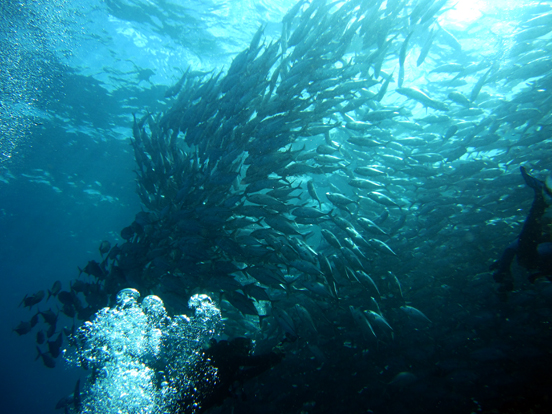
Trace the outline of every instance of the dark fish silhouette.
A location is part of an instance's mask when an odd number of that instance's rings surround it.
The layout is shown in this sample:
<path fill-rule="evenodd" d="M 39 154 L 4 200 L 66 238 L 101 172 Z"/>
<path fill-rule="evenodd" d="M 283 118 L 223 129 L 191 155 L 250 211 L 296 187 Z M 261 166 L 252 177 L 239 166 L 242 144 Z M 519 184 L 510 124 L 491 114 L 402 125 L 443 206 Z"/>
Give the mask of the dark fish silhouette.
<path fill-rule="evenodd" d="M 123 230 L 121 232 L 121 238 L 128 241 L 129 240 L 134 236 L 135 232 L 135 231 L 132 226 L 130 226 L 123 228 Z"/>
<path fill-rule="evenodd" d="M 82 280 L 78 279 L 71 282 L 71 291 L 79 293 L 79 292 L 82 293 L 86 295 L 90 288 L 90 284 Z"/>
<path fill-rule="evenodd" d="M 34 314 L 30 321 L 31 327 L 33 327 L 37 325 L 38 321 L 38 315 L 42 312 L 38 311 L 35 315 Z"/>
<path fill-rule="evenodd" d="M 59 302 L 63 304 L 76 305 L 80 304 L 80 301 L 74 291 L 60 291 L 62 292 L 59 292 L 57 299 L 58 297 Z"/>
<path fill-rule="evenodd" d="M 37 344 L 41 345 L 45 342 L 46 338 L 45 332 L 41 330 L 37 332 L 36 339 Z"/>
<path fill-rule="evenodd" d="M 20 322 L 20 324 L 15 328 L 12 330 L 19 334 L 20 336 L 23 335 L 24 335 L 30 332 L 32 328 L 32 324 L 29 322 Z"/>
<path fill-rule="evenodd" d="M 57 296 L 57 295 L 60 291 L 62 287 L 62 285 L 60 281 L 55 281 L 51 289 L 49 290 L 48 291 L 48 296 L 47 300 L 49 300 L 51 296 Z"/>
<path fill-rule="evenodd" d="M 74 398 L 73 393 L 69 395 L 64 397 L 59 400 L 56 404 L 55 408 L 56 410 L 61 409 L 65 409 L 65 412 L 69 412 L 69 408 L 74 402 Z"/>
<path fill-rule="evenodd" d="M 40 290 L 40 291 L 30 296 L 26 295 L 25 296 L 21 303 L 22 303 L 24 307 L 28 307 L 30 309 L 35 305 L 41 302 L 45 295 L 45 294 L 44 290 Z"/>
<path fill-rule="evenodd" d="M 46 332 L 46 336 L 49 338 L 50 338 L 55 334 L 56 330 L 56 324 L 51 324 Z"/>
<path fill-rule="evenodd" d="M 42 316 L 45 322 L 49 324 L 50 326 L 55 325 L 56 325 L 57 321 L 58 315 L 55 313 L 50 309 L 47 309 L 49 310 L 43 312 L 39 312 Z"/>
<path fill-rule="evenodd" d="M 108 253 L 111 248 L 111 245 L 109 241 L 102 241 L 99 247 L 99 250 L 102 257 L 103 257 L 104 254 Z"/>
<path fill-rule="evenodd" d="M 72 303 L 65 303 L 67 304 L 63 304 L 63 306 L 60 311 L 65 315 L 69 317 L 69 318 L 73 318 L 77 313 L 76 309 L 75 308 Z"/>
<path fill-rule="evenodd" d="M 63 343 L 63 334 L 64 333 L 60 332 L 54 341 L 49 341 L 47 342 L 48 348 L 50 354 L 53 358 L 57 358 L 60 354 L 61 350 L 61 347 Z"/>
<path fill-rule="evenodd" d="M 93 261 L 89 261 L 87 265 L 82 269 L 78 268 L 79 270 L 79 275 L 83 273 L 96 277 L 98 279 L 103 279 L 105 276 L 105 272 L 95 260 L 91 260 Z"/>
<path fill-rule="evenodd" d="M 55 368 L 55 359 L 51 356 L 46 353 L 43 353 L 38 346 L 36 348 L 38 353 L 37 357 L 34 359 L 42 358 L 43 363 L 45 367 L 51 368 Z"/>

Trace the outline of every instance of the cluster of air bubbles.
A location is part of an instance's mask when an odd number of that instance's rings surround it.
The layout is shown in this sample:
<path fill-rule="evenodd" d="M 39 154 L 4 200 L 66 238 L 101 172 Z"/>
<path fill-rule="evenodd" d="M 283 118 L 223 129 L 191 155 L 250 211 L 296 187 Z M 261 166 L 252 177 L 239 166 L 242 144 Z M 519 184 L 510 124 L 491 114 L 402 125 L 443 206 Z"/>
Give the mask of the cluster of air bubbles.
<path fill-rule="evenodd" d="M 178 412 L 177 405 L 183 401 L 192 406 L 192 412 L 200 406 L 201 396 L 194 393 L 195 384 L 199 381 L 216 382 L 217 371 L 202 358 L 203 346 L 221 331 L 222 325 L 220 311 L 207 295 L 194 295 L 189 302 L 189 307 L 195 311 L 194 317 L 190 318 L 184 315 L 169 317 L 160 298 L 152 295 L 146 297 L 139 303 L 140 292 L 129 288 L 118 292 L 116 307 L 99 310 L 91 322 L 84 323 L 70 339 L 74 350 L 64 351 L 65 359 L 92 372 L 80 398 L 79 413 L 155 413 Z"/>
<path fill-rule="evenodd" d="M 1 1 L 0 38 L 0 88 L 2 92 L 0 103 L 0 164 L 12 158 L 18 147 L 32 137 L 34 131 L 51 119 L 47 110 L 55 100 L 51 98 L 59 87 L 64 74 L 62 61 L 72 53 L 70 48 L 74 45 L 73 38 L 85 20 L 79 16 L 80 12 L 69 0 L 20 0 L 20 1 Z"/>

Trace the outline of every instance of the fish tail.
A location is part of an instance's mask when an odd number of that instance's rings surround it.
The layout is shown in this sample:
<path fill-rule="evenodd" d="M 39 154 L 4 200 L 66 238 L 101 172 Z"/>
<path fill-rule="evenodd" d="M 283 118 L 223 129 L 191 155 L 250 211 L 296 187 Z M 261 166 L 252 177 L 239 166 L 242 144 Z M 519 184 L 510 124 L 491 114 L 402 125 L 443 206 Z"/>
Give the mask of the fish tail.
<path fill-rule="evenodd" d="M 541 190 L 543 188 L 544 184 L 543 182 L 528 174 L 525 167 L 521 165 L 520 170 L 522 175 L 524 179 L 526 184 L 531 188 L 532 188 L 537 191 L 537 190 Z"/>
<path fill-rule="evenodd" d="M 19 308 L 23 303 L 24 305 L 24 303 L 28 296 L 28 295 L 27 293 L 21 302 L 20 301 Z"/>
<path fill-rule="evenodd" d="M 306 242 L 308 238 L 314 234 L 311 230 L 310 232 L 304 233 L 300 233 L 301 236 L 303 240 L 304 241 Z"/>

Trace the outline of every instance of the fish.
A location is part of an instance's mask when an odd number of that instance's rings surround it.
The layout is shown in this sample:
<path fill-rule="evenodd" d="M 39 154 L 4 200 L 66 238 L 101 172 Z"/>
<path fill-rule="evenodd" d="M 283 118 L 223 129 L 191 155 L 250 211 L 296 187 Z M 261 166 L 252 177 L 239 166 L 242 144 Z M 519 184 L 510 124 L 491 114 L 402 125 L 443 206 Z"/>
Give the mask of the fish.
<path fill-rule="evenodd" d="M 55 334 L 57 326 L 57 321 L 56 323 L 49 326 L 46 332 L 47 339 L 48 338 L 50 338 Z"/>
<path fill-rule="evenodd" d="M 63 334 L 61 331 L 56 338 L 55 340 L 51 341 L 47 341 L 48 351 L 52 358 L 56 358 L 60 355 L 61 349 L 61 347 L 63 343 Z"/>
<path fill-rule="evenodd" d="M 322 274 L 321 270 L 318 267 L 312 263 L 308 261 L 304 260 L 294 260 L 288 263 L 290 264 L 288 265 L 304 273 L 315 276 L 321 276 Z"/>
<path fill-rule="evenodd" d="M 271 301 L 271 299 L 269 295 L 268 294 L 266 289 L 253 283 L 249 284 L 241 287 L 242 291 L 248 296 L 253 298 L 258 301 L 264 300 L 265 301 Z"/>
<path fill-rule="evenodd" d="M 481 90 L 481 89 L 486 82 L 489 75 L 494 68 L 492 65 L 478 80 L 476 84 L 473 87 L 470 96 L 470 100 L 473 104 L 477 98 Z"/>
<path fill-rule="evenodd" d="M 426 41 L 421 49 L 416 63 L 418 67 L 424 62 L 430 50 L 433 43 L 433 40 L 435 35 L 433 30 L 432 30 L 427 37 Z"/>
<path fill-rule="evenodd" d="M 386 143 L 374 139 L 362 136 L 352 136 L 348 138 L 348 142 L 361 147 L 378 147 L 386 145 L 384 144 Z"/>
<path fill-rule="evenodd" d="M 465 67 L 464 65 L 456 63 L 449 63 L 436 67 L 431 70 L 431 73 L 451 73 L 460 72 L 464 71 Z"/>
<path fill-rule="evenodd" d="M 331 192 L 327 192 L 326 195 L 329 201 L 337 207 L 341 207 L 346 206 L 350 204 L 355 204 L 356 202 L 350 198 L 342 194 L 335 193 Z"/>
<path fill-rule="evenodd" d="M 382 100 L 386 93 L 389 87 L 391 81 L 392 82 L 393 81 L 393 77 L 394 71 L 389 75 L 388 74 L 385 80 L 381 86 L 377 94 L 373 99 L 378 102 Z M 349 127 L 348 123 L 347 126 Z"/>
<path fill-rule="evenodd" d="M 365 217 L 359 217 L 358 216 L 357 221 L 363 229 L 371 233 L 382 235 L 388 235 L 388 234 L 371 220 Z"/>
<path fill-rule="evenodd" d="M 350 305 L 349 308 L 351 314 L 357 326 L 361 332 L 364 339 L 370 341 L 378 338 L 370 323 L 363 312 L 357 309 L 352 305 Z"/>
<path fill-rule="evenodd" d="M 319 265 L 325 279 L 326 285 L 329 291 L 333 298 L 337 300 L 339 297 L 337 284 L 333 274 L 333 269 L 331 264 L 327 257 L 323 255 L 318 255 Z"/>
<path fill-rule="evenodd" d="M 317 263 L 317 252 L 306 243 L 292 237 L 289 242 L 295 251 L 302 260 L 315 264 Z"/>
<path fill-rule="evenodd" d="M 392 278 L 395 284 L 401 298 L 404 298 L 401 284 L 399 280 L 395 274 L 389 271 L 388 274 L 393 277 Z"/>
<path fill-rule="evenodd" d="M 103 257 L 104 254 L 108 253 L 111 249 L 111 245 L 109 241 L 102 241 L 99 247 L 99 250 L 102 257 Z"/>
<path fill-rule="evenodd" d="M 73 394 L 66 396 L 61 398 L 56 404 L 55 409 L 64 409 L 70 407 L 74 402 L 74 398 Z"/>
<path fill-rule="evenodd" d="M 30 321 L 30 324 L 32 328 L 36 326 L 38 322 L 38 316 L 40 313 L 40 311 L 33 315 L 33 316 Z"/>
<path fill-rule="evenodd" d="M 453 91 L 448 94 L 448 98 L 456 103 L 457 103 L 467 108 L 470 108 L 473 104 L 471 100 L 466 97 L 461 93 L 459 92 Z"/>
<path fill-rule="evenodd" d="M 47 309 L 49 310 L 43 312 L 39 312 L 39 314 L 43 317 L 44 321 L 50 325 L 56 325 L 58 316 L 58 314 L 54 313 L 51 309 Z"/>
<path fill-rule="evenodd" d="M 36 339 L 36 343 L 40 345 L 44 344 L 45 340 L 46 340 L 46 336 L 44 332 L 44 331 L 41 330 L 37 332 Z"/>
<path fill-rule="evenodd" d="M 316 189 L 312 180 L 309 180 L 307 183 L 308 192 L 312 199 L 318 202 L 319 204 L 319 208 L 323 207 L 322 206 L 322 203 L 317 193 Z"/>
<path fill-rule="evenodd" d="M 298 337 L 298 335 L 295 324 L 293 320 L 286 311 L 277 307 L 272 307 L 272 315 L 276 320 L 278 324 L 285 333 L 287 337 L 291 338 L 292 341 Z"/>
<path fill-rule="evenodd" d="M 459 129 L 457 125 L 453 125 L 448 128 L 443 137 L 444 140 L 447 140 L 453 137 Z M 443 158 L 444 157 L 440 157 L 439 161 L 441 161 Z"/>
<path fill-rule="evenodd" d="M 322 298 L 330 299 L 332 300 L 336 298 L 328 286 L 320 282 L 305 280 L 300 281 L 300 285 L 313 294 Z"/>
<path fill-rule="evenodd" d="M 388 196 L 378 191 L 372 191 L 368 193 L 367 192 L 367 197 L 376 202 L 385 206 L 393 207 L 397 207 L 400 208 L 399 204 L 398 204 Z"/>
<path fill-rule="evenodd" d="M 48 290 L 48 294 L 47 301 L 53 296 L 56 297 L 60 290 L 61 290 L 62 286 L 61 282 L 58 280 L 59 281 L 55 281 L 51 289 Z"/>
<path fill-rule="evenodd" d="M 44 290 L 40 290 L 30 296 L 26 295 L 25 296 L 20 304 L 21 305 L 22 303 L 24 307 L 28 307 L 30 310 L 35 305 L 36 305 L 42 301 L 45 295 L 45 294 Z"/>
<path fill-rule="evenodd" d="M 287 211 L 289 207 L 281 201 L 275 198 L 265 194 L 256 193 L 248 196 L 247 198 L 250 202 L 268 207 L 280 212 Z"/>
<path fill-rule="evenodd" d="M 358 270 L 354 272 L 355 276 L 359 282 L 368 288 L 374 290 L 378 295 L 379 296 L 381 295 L 379 289 L 373 280 L 365 271 L 361 270 Z"/>
<path fill-rule="evenodd" d="M 322 235 L 328 243 L 336 249 L 341 249 L 341 244 L 339 240 L 331 231 L 326 229 L 322 229 L 321 231 Z"/>
<path fill-rule="evenodd" d="M 246 296 L 238 292 L 234 291 L 235 292 L 225 292 L 225 297 L 230 303 L 244 315 L 249 315 L 258 316 L 258 311 L 254 304 L 252 300 Z"/>
<path fill-rule="evenodd" d="M 416 88 L 401 87 L 394 90 L 397 91 L 396 92 L 408 98 L 416 101 L 423 104 L 424 106 L 436 109 L 443 111 L 448 111 L 449 107 L 445 103 L 431 99 L 427 94 Z"/>
<path fill-rule="evenodd" d="M 41 358 L 45 367 L 51 368 L 55 368 L 55 359 L 51 356 L 46 353 L 43 353 L 38 346 L 36 348 L 38 353 L 37 357 L 35 359 Z"/>
<path fill-rule="evenodd" d="M 297 217 L 304 218 L 313 218 L 315 219 L 326 216 L 330 216 L 332 214 L 333 210 L 328 211 L 330 212 L 325 212 L 325 213 L 317 209 L 310 207 L 297 207 L 291 211 L 291 215 L 292 214 Z"/>
<path fill-rule="evenodd" d="M 301 233 L 298 228 L 293 221 L 287 219 L 281 216 L 271 216 L 269 217 L 265 217 L 265 222 L 271 227 L 287 235 L 293 236 L 293 235 L 297 236 L 306 237 L 306 234 Z"/>
<path fill-rule="evenodd" d="M 247 274 L 263 284 L 268 286 L 277 287 L 283 284 L 285 285 L 287 283 L 283 275 L 278 269 L 260 266 L 250 266 L 244 269 Z"/>
<path fill-rule="evenodd" d="M 135 234 L 135 231 L 132 226 L 128 226 L 122 229 L 120 234 L 122 239 L 129 241 Z"/>
<path fill-rule="evenodd" d="M 387 177 L 388 173 L 377 168 L 377 166 L 375 167 L 359 167 L 355 168 L 354 173 L 355 173 L 362 176 L 376 176 Z M 425 140 L 424 143 L 425 145 Z"/>
<path fill-rule="evenodd" d="M 439 27 L 439 32 L 440 38 L 444 40 L 444 42 L 451 46 L 454 49 L 459 52 L 463 51 L 462 50 L 462 46 L 461 45 L 454 35 L 448 31 L 444 28 L 437 22 L 437 26 Z"/>
<path fill-rule="evenodd" d="M 88 262 L 88 264 L 82 269 L 78 268 L 79 272 L 79 274 L 85 273 L 89 275 L 93 276 L 99 279 L 103 279 L 105 277 L 105 273 L 103 269 L 101 267 L 99 263 L 94 260 L 92 260 Z"/>
<path fill-rule="evenodd" d="M 305 330 L 309 332 L 309 334 L 314 336 L 318 334 L 318 331 L 314 322 L 310 314 L 306 308 L 300 304 L 296 303 L 294 306 L 294 309 L 298 316 L 301 322 L 301 326 L 306 328 Z"/>
<path fill-rule="evenodd" d="M 425 316 L 422 312 L 415 308 L 407 305 L 404 305 L 399 308 L 404 312 L 410 317 L 415 320 L 420 321 L 427 323 L 432 323 L 430 319 Z"/>
<path fill-rule="evenodd" d="M 383 316 L 371 310 L 366 310 L 363 312 L 365 316 L 366 314 L 367 319 L 384 331 L 393 331 L 393 329 L 386 320 Z"/>
<path fill-rule="evenodd" d="M 19 323 L 19 325 L 15 328 L 13 329 L 19 336 L 24 335 L 28 333 L 32 330 L 32 324 L 29 322 L 25 322 L 23 321 Z"/>
<path fill-rule="evenodd" d="M 378 189 L 384 187 L 384 185 L 380 183 L 367 179 L 358 178 L 354 178 L 348 182 L 349 185 L 356 188 L 365 189 Z"/>
<path fill-rule="evenodd" d="M 414 32 L 412 30 L 406 37 L 401 46 L 401 48 L 399 52 L 399 71 L 398 86 L 400 89 L 403 85 L 404 79 L 404 66 L 406 58 L 406 53 L 408 46 L 408 42 L 410 38 Z"/>
<path fill-rule="evenodd" d="M 74 305 L 78 307 L 82 306 L 80 301 L 78 297 L 76 295 L 74 290 L 70 290 L 72 291 L 60 291 L 57 296 L 58 301 L 62 304 L 65 305 Z"/>
<path fill-rule="evenodd" d="M 372 310 L 378 314 L 382 314 L 381 313 L 380 307 L 378 303 L 374 297 L 370 297 L 370 301 L 373 308 Z"/>

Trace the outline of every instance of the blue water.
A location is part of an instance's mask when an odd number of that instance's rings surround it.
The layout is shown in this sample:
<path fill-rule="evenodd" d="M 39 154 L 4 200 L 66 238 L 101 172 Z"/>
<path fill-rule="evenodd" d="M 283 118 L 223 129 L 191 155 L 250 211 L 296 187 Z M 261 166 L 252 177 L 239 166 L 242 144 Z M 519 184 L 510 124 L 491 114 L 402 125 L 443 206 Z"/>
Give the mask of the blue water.
<path fill-rule="evenodd" d="M 18 306 L 25 295 L 50 287 L 58 279 L 65 289 L 89 260 L 99 260 L 98 248 L 102 240 L 121 243 L 120 233 L 143 207 L 136 192 L 134 152 L 130 144 L 133 114 L 156 113 L 170 108 L 163 96 L 188 67 L 205 72 L 229 66 L 234 56 L 246 48 L 260 25 L 264 23 L 267 38 L 279 37 L 282 17 L 296 1 L 194 1 L 148 2 L 144 1 L 4 0 L 0 8 L 0 238 L 0 299 L 1 411 L 8 413 L 53 413 L 58 399 L 72 392 L 76 380 L 88 374 L 57 359 L 55 369 L 49 369 L 36 359 L 35 331 L 20 338 L 12 329 L 35 313 Z M 476 191 L 493 193 L 493 203 L 471 208 L 468 200 L 451 200 L 473 190 L 470 172 L 453 173 L 454 167 L 449 167 L 451 186 L 439 200 L 423 199 L 425 188 L 418 189 L 399 241 L 401 263 L 392 262 L 395 269 L 416 269 L 410 274 L 401 275 L 409 291 L 408 301 L 434 320 L 431 328 L 416 325 L 404 326 L 404 342 L 388 344 L 388 351 L 378 349 L 383 359 L 370 364 L 371 372 L 355 372 L 355 360 L 366 365 L 369 353 L 356 352 L 350 342 L 334 346 L 343 353 L 324 356 L 343 361 L 343 372 L 326 372 L 315 351 L 290 354 L 267 381 L 293 401 L 287 384 L 298 390 L 292 413 L 326 403 L 335 412 L 341 403 L 351 412 L 361 412 L 370 405 L 363 393 L 390 383 L 382 400 L 393 401 L 387 412 L 411 412 L 407 406 L 427 394 L 430 401 L 446 401 L 448 405 L 436 408 L 447 412 L 455 398 L 476 411 L 479 406 L 473 393 L 473 384 L 486 385 L 490 399 L 497 398 L 493 390 L 513 384 L 527 384 L 526 397 L 533 394 L 529 375 L 547 370 L 515 368 L 547 362 L 551 290 L 546 281 L 535 288 L 524 283 L 508 304 L 501 302 L 487 267 L 519 231 L 533 196 L 520 179 L 517 166 L 529 162 L 538 171 L 548 167 L 549 142 L 534 153 L 531 147 L 517 147 L 508 152 L 492 149 L 480 158 L 496 159 L 504 173 L 498 190 L 492 175 L 478 177 Z M 493 40 L 476 36 L 483 28 L 463 15 L 460 24 L 450 12 L 440 20 L 456 28 L 463 46 L 473 55 L 492 58 L 497 44 L 515 29 L 515 11 L 501 16 L 501 7 L 488 0 L 485 15 L 494 16 Z M 418 75 L 407 72 L 408 86 L 421 85 L 433 92 L 440 90 L 439 77 L 420 67 Z M 522 85 L 505 84 L 484 91 L 499 102 L 522 89 Z M 331 393 L 347 395 L 348 381 L 355 384 L 355 400 L 328 402 Z M 501 138 L 508 139 L 515 135 L 509 125 L 500 130 Z M 295 367 L 302 373 L 291 379 L 285 375 Z M 429 113 L 418 106 L 415 114 L 419 119 Z M 343 320 L 344 329 L 356 329 L 351 320 Z M 258 393 L 278 400 L 266 387 Z M 446 377 L 447 387 L 431 389 Z M 427 58 L 432 67 L 446 63 Z M 39 309 L 55 306 L 52 299 Z M 518 267 L 518 286 L 524 280 Z M 408 69 L 417 71 L 410 57 Z M 446 225 L 451 234 L 438 233 Z M 414 371 L 417 377 L 399 373 Z M 298 355 L 310 355 L 301 362 Z M 506 202 L 505 211 L 497 200 Z M 366 382 L 364 389 L 355 379 Z M 443 216 L 452 217 L 444 225 Z"/>

